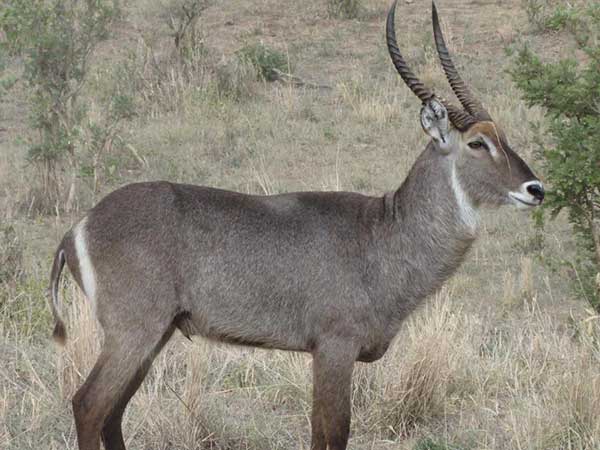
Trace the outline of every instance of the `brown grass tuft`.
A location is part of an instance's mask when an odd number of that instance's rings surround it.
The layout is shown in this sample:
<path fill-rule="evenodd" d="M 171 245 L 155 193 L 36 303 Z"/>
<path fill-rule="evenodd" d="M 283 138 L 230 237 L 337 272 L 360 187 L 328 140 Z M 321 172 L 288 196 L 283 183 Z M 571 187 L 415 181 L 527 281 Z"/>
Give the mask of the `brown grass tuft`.
<path fill-rule="evenodd" d="M 405 436 L 411 433 L 417 426 L 434 418 L 443 416 L 449 404 L 448 399 L 453 386 L 457 384 L 462 376 L 464 358 L 469 356 L 470 350 L 465 340 L 468 323 L 460 311 L 454 310 L 455 305 L 448 291 L 442 291 L 425 310 L 407 324 L 406 332 L 400 336 L 394 350 L 394 355 L 397 365 L 388 376 L 383 388 L 383 401 L 377 419 L 382 427 L 391 430 L 396 436 Z"/>
<path fill-rule="evenodd" d="M 58 352 L 57 363 L 59 390 L 63 399 L 70 399 L 85 379 L 95 362 L 100 350 L 102 336 L 88 300 L 72 281 L 64 291 L 64 299 L 63 304 L 70 304 L 64 319 L 70 328 L 70 338 Z"/>

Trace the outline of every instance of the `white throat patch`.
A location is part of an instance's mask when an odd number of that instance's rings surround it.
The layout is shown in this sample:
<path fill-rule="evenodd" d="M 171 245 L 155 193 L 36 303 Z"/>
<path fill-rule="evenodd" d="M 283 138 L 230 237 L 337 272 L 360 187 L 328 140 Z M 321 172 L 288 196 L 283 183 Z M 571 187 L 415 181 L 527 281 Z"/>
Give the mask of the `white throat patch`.
<path fill-rule="evenodd" d="M 96 314 L 96 278 L 94 268 L 89 253 L 87 242 L 87 232 L 86 228 L 87 220 L 87 216 L 74 227 L 74 238 L 76 254 L 79 264 L 79 269 L 83 286 L 82 286 L 84 293 L 90 302 L 92 307 L 92 311 Z"/>
<path fill-rule="evenodd" d="M 455 162 L 452 162 L 451 175 L 451 185 L 458 205 L 460 218 L 469 231 L 473 233 L 476 231 L 478 225 L 479 217 L 477 210 L 475 209 L 461 185 L 456 172 Z"/>

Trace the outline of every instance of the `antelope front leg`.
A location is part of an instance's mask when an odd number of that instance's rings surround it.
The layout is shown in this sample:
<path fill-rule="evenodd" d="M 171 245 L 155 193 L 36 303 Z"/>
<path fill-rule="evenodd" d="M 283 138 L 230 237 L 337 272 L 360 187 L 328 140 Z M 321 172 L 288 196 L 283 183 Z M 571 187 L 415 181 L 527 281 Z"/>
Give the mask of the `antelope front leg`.
<path fill-rule="evenodd" d="M 318 395 L 316 379 L 317 379 L 316 372 L 316 364 L 313 360 L 313 403 L 311 419 L 311 450 L 327 450 L 327 443 L 325 435 L 323 420 L 323 412 L 321 409 L 321 403 L 318 399 Z"/>
<path fill-rule="evenodd" d="M 311 422 L 312 428 L 311 450 L 346 450 L 350 428 L 351 416 L 351 386 L 353 366 L 357 355 L 355 348 L 347 343 L 337 340 L 321 343 L 313 353 L 313 409 Z"/>

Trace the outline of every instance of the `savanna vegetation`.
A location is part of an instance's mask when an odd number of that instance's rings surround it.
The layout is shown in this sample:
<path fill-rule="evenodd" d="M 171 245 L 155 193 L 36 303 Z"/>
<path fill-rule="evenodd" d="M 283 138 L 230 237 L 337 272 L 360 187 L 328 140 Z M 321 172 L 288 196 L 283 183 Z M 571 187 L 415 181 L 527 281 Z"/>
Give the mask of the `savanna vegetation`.
<path fill-rule="evenodd" d="M 398 77 L 389 60 L 382 35 L 388 0 L 120 0 L 0 0 L 0 449 L 77 449 L 70 399 L 95 360 L 101 337 L 84 297 L 68 276 L 60 290 L 70 337 L 64 350 L 49 340 L 52 327 L 46 299 L 50 260 L 59 238 L 103 195 L 131 181 L 166 179 L 263 194 L 297 190 L 349 190 L 377 194 L 396 189 L 426 142 L 417 118 L 420 105 Z M 598 313 L 598 240 L 599 118 L 598 7 L 593 1 L 529 0 L 438 0 L 444 30 L 462 73 L 507 135 L 513 147 L 539 172 L 549 189 L 548 214 L 536 217 L 510 208 L 484 212 L 480 238 L 459 273 L 408 322 L 385 357 L 372 365 L 359 364 L 355 373 L 352 402 L 353 420 L 350 448 L 425 450 L 515 449 L 600 449 L 600 317 Z M 311 369 L 308 355 L 216 345 L 175 336 L 161 354 L 126 414 L 125 433 L 130 449 L 300 449 L 309 447 Z M 428 2 L 400 0 L 397 13 L 397 35 L 408 60 L 422 79 L 450 97 L 433 45 Z"/>

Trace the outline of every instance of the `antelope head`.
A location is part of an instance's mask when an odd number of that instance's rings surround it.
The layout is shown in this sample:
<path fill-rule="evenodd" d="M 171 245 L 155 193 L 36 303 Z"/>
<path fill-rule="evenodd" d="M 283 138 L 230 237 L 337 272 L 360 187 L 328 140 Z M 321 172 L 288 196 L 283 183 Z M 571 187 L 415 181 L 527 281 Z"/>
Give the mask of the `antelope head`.
<path fill-rule="evenodd" d="M 421 114 L 421 123 L 425 132 L 431 137 L 436 150 L 447 156 L 451 162 L 453 183 L 458 183 L 474 205 L 500 206 L 506 204 L 511 204 L 521 208 L 533 207 L 541 204 L 544 197 L 543 185 L 527 165 L 511 148 L 504 133 L 481 104 L 473 95 L 455 68 L 446 45 L 441 29 L 435 4 L 432 4 L 432 17 L 435 42 L 441 63 L 447 78 L 462 107 L 458 107 L 437 96 L 417 78 L 408 66 L 400 52 L 396 40 L 394 25 L 396 0 L 389 11 L 386 27 L 386 35 L 388 48 L 392 61 L 405 83 L 423 103 Z"/>

